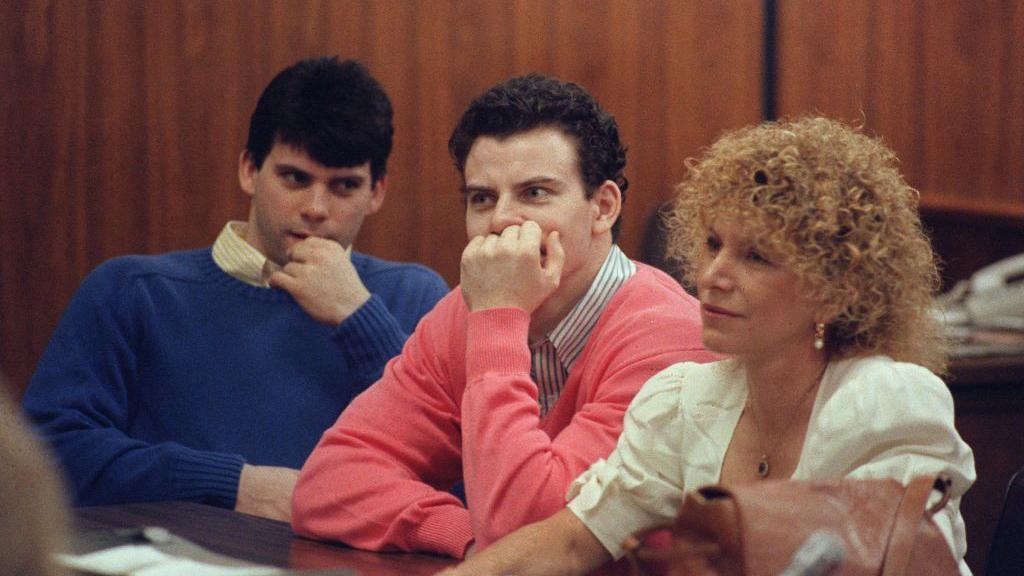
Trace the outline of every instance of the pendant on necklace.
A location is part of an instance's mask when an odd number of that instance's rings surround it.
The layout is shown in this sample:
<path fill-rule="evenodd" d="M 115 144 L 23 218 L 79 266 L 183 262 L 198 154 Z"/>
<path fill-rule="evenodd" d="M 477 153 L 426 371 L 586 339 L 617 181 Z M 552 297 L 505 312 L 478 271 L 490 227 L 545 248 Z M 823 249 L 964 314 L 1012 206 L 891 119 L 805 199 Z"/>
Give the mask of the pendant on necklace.
<path fill-rule="evenodd" d="M 764 479 L 769 475 L 770 471 L 768 456 L 767 454 L 762 454 L 761 458 L 758 463 L 757 470 L 757 474 L 759 478 Z"/>

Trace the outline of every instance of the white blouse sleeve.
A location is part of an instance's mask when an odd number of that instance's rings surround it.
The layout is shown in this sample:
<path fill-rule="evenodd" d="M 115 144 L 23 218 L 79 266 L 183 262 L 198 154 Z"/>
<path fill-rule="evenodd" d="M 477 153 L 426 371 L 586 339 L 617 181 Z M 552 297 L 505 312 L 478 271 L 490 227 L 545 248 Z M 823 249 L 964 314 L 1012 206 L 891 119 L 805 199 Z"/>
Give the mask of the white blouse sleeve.
<path fill-rule="evenodd" d="M 966 545 L 964 524 L 959 512 L 960 498 L 975 480 L 973 453 L 955 430 L 953 400 L 948 388 L 937 376 L 921 366 L 884 360 L 855 363 L 821 409 L 821 413 L 809 430 L 804 457 L 808 464 L 807 474 L 817 477 L 894 478 L 906 485 L 917 475 L 940 474 L 951 479 L 951 499 L 947 506 L 934 517 L 962 568 Z"/>
<path fill-rule="evenodd" d="M 683 490 L 679 475 L 680 469 L 678 447 L 685 442 L 679 416 L 680 389 L 683 379 L 684 363 L 663 370 L 646 383 L 631 403 L 625 415 L 623 431 L 616 447 L 607 460 L 598 460 L 570 486 L 567 498 L 571 500 L 568 507 L 590 530 L 616 560 L 624 554 L 621 545 L 625 538 L 642 529 L 673 520 L 680 504 Z"/>

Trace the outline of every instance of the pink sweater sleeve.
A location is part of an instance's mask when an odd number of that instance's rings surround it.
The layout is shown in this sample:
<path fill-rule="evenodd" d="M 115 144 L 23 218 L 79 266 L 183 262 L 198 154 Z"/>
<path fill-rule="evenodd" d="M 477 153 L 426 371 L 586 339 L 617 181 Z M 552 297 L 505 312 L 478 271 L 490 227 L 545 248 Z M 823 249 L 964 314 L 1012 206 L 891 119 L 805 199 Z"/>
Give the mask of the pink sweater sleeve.
<path fill-rule="evenodd" d="M 461 405 L 463 460 L 467 499 L 478 550 L 519 527 L 546 518 L 566 505 L 565 496 L 569 484 L 593 462 L 610 454 L 621 431 L 624 411 L 644 382 L 670 364 L 683 361 L 707 361 L 714 358 L 699 343 L 699 323 L 695 304 L 681 296 L 666 300 L 664 291 L 639 291 L 608 305 L 621 307 L 595 328 L 584 354 L 579 358 L 560 401 L 542 423 L 539 417 L 536 384 L 530 379 L 530 354 L 524 340 L 530 319 L 519 309 L 486 310 L 469 315 L 467 342 L 467 385 Z"/>
<path fill-rule="evenodd" d="M 458 481 L 461 471 L 457 408 L 443 362 L 447 337 L 440 337 L 448 323 L 442 309 L 451 310 L 451 297 L 425 318 L 405 346 L 402 354 L 388 364 L 380 381 L 358 396 L 325 434 L 304 465 L 293 496 L 293 529 L 300 535 L 343 542 L 355 547 L 373 550 L 427 551 L 461 558 L 472 538 L 469 514 L 458 498 L 445 491 Z"/>

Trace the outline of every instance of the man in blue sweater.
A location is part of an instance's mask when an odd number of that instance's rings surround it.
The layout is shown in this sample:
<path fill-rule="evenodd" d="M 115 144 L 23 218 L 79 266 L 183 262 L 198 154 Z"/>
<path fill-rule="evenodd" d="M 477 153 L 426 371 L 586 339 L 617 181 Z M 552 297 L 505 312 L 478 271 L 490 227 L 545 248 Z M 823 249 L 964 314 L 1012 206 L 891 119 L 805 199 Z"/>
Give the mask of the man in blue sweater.
<path fill-rule="evenodd" d="M 247 222 L 229 222 L 211 247 L 153 256 L 128 256 L 112 259 L 92 271 L 75 294 L 26 391 L 23 405 L 61 459 L 77 505 L 162 500 L 194 500 L 282 520 L 290 518 L 290 497 L 299 469 L 320 437 L 351 399 L 380 377 L 385 363 L 398 352 L 418 321 L 448 290 L 441 277 L 423 266 L 383 261 L 350 249 L 364 218 L 380 209 L 386 191 L 385 171 L 393 135 L 391 103 L 379 84 L 356 62 L 322 58 L 302 61 L 278 74 L 264 90 L 252 115 L 247 143 L 239 158 L 239 186 L 252 198 Z"/>

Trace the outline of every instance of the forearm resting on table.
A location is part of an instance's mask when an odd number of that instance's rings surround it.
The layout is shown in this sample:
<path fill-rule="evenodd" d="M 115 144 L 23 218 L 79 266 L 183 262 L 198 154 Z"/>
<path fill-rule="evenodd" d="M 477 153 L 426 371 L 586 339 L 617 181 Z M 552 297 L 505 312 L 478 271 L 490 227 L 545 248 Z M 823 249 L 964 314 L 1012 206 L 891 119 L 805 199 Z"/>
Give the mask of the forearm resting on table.
<path fill-rule="evenodd" d="M 262 466 L 254 466 L 245 464 L 241 472 L 235 510 L 244 513 L 289 522 L 291 518 L 291 498 L 300 471 L 284 467 Z"/>
<path fill-rule="evenodd" d="M 439 576 L 486 576 L 502 574 L 515 574 L 519 576 L 548 576 L 585 574 L 611 560 L 611 556 L 585 525 L 569 509 L 563 509 L 548 519 L 523 527 L 476 554 L 458 566 L 441 572 Z"/>

